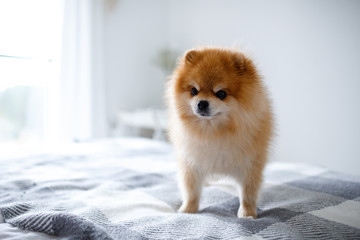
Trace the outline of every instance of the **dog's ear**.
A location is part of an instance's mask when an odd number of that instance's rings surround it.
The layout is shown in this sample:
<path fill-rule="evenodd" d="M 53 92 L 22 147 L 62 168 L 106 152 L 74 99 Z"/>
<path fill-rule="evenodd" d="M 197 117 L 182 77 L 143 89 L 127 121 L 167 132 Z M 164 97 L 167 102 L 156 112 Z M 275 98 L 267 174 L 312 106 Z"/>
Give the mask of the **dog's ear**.
<path fill-rule="evenodd" d="M 245 56 L 241 53 L 236 53 L 233 58 L 233 62 L 234 66 L 237 71 L 239 75 L 243 75 L 247 70 L 247 63 L 248 61 Z"/>
<path fill-rule="evenodd" d="M 185 57 L 185 62 L 188 64 L 193 64 L 196 60 L 199 54 L 196 50 L 192 50 L 188 52 L 187 53 Z"/>

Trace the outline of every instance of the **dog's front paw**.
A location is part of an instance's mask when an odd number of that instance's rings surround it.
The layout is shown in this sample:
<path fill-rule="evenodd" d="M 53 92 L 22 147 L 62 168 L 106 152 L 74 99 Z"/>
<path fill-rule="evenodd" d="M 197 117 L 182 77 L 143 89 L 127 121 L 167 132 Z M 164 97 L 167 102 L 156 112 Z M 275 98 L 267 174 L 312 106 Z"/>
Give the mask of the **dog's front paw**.
<path fill-rule="evenodd" d="M 242 218 L 255 219 L 257 217 L 256 210 L 254 211 L 248 210 L 250 209 L 245 209 L 241 207 L 240 207 L 237 214 L 238 218 Z"/>
<path fill-rule="evenodd" d="M 198 206 L 195 204 L 187 204 L 183 203 L 181 207 L 179 208 L 178 212 L 181 213 L 196 213 L 198 210 Z"/>

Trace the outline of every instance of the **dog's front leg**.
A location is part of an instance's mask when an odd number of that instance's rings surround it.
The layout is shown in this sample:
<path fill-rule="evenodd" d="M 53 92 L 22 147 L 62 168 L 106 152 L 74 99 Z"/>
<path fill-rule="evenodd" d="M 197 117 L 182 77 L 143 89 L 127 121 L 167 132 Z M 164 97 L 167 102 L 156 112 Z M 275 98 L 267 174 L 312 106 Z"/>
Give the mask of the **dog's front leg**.
<path fill-rule="evenodd" d="M 180 206 L 179 212 L 184 213 L 197 213 L 199 206 L 199 202 L 203 185 L 203 177 L 197 171 L 190 167 L 185 164 L 181 164 L 179 171 L 179 184 L 181 189 L 183 202 L 181 208 Z"/>

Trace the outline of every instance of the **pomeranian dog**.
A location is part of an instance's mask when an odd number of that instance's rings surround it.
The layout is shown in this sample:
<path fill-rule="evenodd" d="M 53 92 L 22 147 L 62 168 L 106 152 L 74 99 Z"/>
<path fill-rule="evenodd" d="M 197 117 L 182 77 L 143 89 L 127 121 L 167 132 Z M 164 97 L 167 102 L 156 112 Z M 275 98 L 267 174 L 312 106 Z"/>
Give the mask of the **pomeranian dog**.
<path fill-rule="evenodd" d="M 242 53 L 231 49 L 211 48 L 203 48 L 189 51 L 181 58 L 168 83 L 166 96 L 168 105 L 169 119 L 169 137 L 175 148 L 178 165 L 178 178 L 183 200 L 179 212 L 186 213 L 197 213 L 199 206 L 199 201 L 203 185 L 209 177 L 225 176 L 234 179 L 239 190 L 240 207 L 236 216 L 256 218 L 257 214 L 256 210 L 258 194 L 262 181 L 263 170 L 268 159 L 268 150 L 273 131 L 273 117 L 270 102 L 265 88 L 252 60 Z"/>

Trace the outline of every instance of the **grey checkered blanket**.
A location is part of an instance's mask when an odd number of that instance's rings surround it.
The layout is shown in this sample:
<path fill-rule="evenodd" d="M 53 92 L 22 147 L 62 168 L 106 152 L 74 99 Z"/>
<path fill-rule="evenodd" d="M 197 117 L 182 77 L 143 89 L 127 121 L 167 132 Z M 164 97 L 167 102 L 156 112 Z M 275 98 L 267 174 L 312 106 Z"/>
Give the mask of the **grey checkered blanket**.
<path fill-rule="evenodd" d="M 327 171 L 321 168 L 304 165 L 274 162 L 268 165 L 258 205 L 258 219 L 239 219 L 236 215 L 239 204 L 235 189 L 230 182 L 224 181 L 215 182 L 204 189 L 199 212 L 195 214 L 180 214 L 176 212 L 181 200 L 176 180 L 176 166 L 172 149 L 168 144 L 145 139 L 118 139 L 76 145 L 78 146 L 64 151 L 10 158 L 1 158 L 0 163 L 0 211 L 5 222 L 23 229 L 41 232 L 67 239 L 360 239 L 360 178 Z"/>

